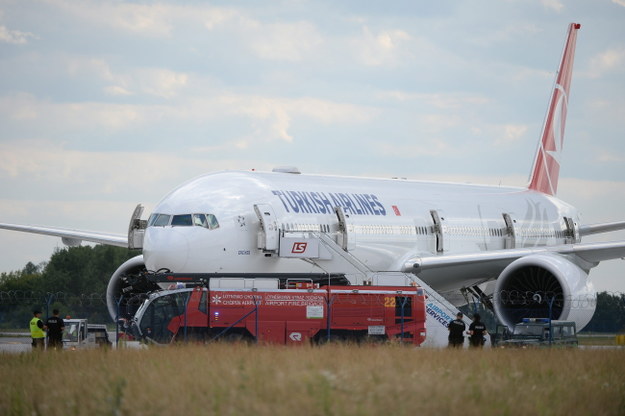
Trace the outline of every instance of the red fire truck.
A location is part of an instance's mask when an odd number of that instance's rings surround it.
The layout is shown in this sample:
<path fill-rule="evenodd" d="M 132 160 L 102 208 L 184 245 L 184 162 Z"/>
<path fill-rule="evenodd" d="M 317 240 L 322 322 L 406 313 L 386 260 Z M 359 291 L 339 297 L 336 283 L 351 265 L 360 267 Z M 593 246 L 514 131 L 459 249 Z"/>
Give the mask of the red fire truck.
<path fill-rule="evenodd" d="M 323 286 L 310 282 L 290 282 L 281 289 L 278 279 L 222 279 L 210 279 L 210 284 L 193 288 L 162 290 L 151 293 L 136 312 L 133 321 L 133 335 L 150 342 L 163 344 L 186 340 L 247 340 L 263 343 L 286 344 L 321 343 L 331 339 L 357 342 L 392 340 L 419 345 L 426 339 L 425 322 L 426 318 L 424 290 L 416 286 L 401 287 L 391 286 Z"/>

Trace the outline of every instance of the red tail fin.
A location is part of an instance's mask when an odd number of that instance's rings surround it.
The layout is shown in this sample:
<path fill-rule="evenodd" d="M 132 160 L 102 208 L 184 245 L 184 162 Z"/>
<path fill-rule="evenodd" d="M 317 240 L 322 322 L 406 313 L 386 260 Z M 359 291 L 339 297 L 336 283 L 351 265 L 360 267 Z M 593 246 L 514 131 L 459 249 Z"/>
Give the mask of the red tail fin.
<path fill-rule="evenodd" d="M 577 31 L 582 25 L 575 23 L 570 23 L 566 41 L 555 83 L 544 124 L 541 137 L 536 154 L 528 188 L 550 195 L 556 195 L 560 166 L 560 159 L 563 143 L 566 117 L 574 57 Z"/>

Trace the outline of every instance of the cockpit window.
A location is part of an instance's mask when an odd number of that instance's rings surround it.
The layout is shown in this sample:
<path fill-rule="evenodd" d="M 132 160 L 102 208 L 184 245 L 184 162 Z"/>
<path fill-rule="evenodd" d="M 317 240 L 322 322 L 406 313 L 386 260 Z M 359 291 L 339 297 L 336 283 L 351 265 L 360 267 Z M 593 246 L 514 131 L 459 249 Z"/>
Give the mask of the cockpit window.
<path fill-rule="evenodd" d="M 193 224 L 196 226 L 200 226 L 206 228 L 208 228 L 208 224 L 206 218 L 207 217 L 203 214 L 193 214 Z"/>
<path fill-rule="evenodd" d="M 193 225 L 203 227 L 209 229 L 215 229 L 219 227 L 219 224 L 216 218 L 213 214 L 193 214 Z"/>
<path fill-rule="evenodd" d="M 186 214 L 182 215 L 174 215 L 171 224 L 173 226 L 191 226 L 193 225 L 192 218 L 191 214 Z"/>
<path fill-rule="evenodd" d="M 153 213 L 148 220 L 148 227 L 157 226 L 161 226 L 161 227 L 170 225 L 173 226 L 197 226 L 212 230 L 220 227 L 217 218 L 212 214 L 183 214 L 171 216 L 172 215 Z M 171 218 L 171 224 L 169 223 Z"/>
<path fill-rule="evenodd" d="M 206 215 L 209 226 L 210 229 L 214 229 L 219 228 L 219 224 L 215 215 L 211 214 L 208 214 Z"/>
<path fill-rule="evenodd" d="M 154 219 L 153 226 L 165 226 L 169 225 L 170 217 L 172 216 L 165 214 L 157 214 Z"/>

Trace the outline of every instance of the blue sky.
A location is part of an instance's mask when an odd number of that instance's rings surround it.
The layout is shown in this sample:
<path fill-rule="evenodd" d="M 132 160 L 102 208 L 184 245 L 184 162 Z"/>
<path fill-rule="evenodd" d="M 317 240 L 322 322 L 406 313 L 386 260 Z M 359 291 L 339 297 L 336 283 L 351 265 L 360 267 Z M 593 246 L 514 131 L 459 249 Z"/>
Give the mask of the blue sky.
<path fill-rule="evenodd" d="M 536 0 L 430 2 L 288 1 L 143 2 L 139 1 L 2 0 L 0 10 L 0 222 L 46 225 L 124 233 L 134 206 L 141 201 L 149 209 L 174 186 L 204 172 L 226 169 L 269 170 L 275 166 L 295 165 L 303 172 L 438 180 L 523 186 L 527 179 L 569 22 L 581 22 L 570 100 L 559 197 L 582 210 L 586 224 L 624 219 L 625 213 L 625 0 Z M 61 241 L 55 238 L 2 231 L 0 235 L 0 272 L 21 269 L 27 261 L 46 261 Z M 593 270 L 593 280 L 600 290 L 625 291 L 625 261 L 610 261 Z M 612 233 L 603 240 L 625 239 L 625 233 Z"/>

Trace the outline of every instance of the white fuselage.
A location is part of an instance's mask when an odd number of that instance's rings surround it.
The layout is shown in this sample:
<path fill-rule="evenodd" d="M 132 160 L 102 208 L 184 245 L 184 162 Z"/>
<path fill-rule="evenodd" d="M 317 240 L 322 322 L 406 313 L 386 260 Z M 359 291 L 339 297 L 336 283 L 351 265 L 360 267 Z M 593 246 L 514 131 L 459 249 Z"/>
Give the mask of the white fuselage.
<path fill-rule="evenodd" d="M 407 258 L 418 256 L 444 255 L 536 246 L 563 244 L 571 234 L 564 217 L 571 218 L 575 224 L 579 223 L 577 210 L 556 198 L 527 189 L 386 179 L 373 179 L 259 172 L 228 171 L 209 174 L 194 179 L 173 190 L 155 208 L 154 215 L 212 214 L 219 226 L 172 226 L 170 222 L 156 227 L 151 219 L 145 234 L 143 250 L 147 270 L 169 269 L 174 272 L 221 273 L 279 273 L 321 271 L 314 265 L 301 259 L 268 256 L 259 248 L 258 237 L 260 222 L 253 205 L 269 206 L 280 232 L 312 231 L 326 233 L 334 238 L 347 231 L 348 252 L 373 271 L 399 271 Z M 333 270 L 333 262 L 323 263 L 323 271 L 340 273 L 346 270 Z M 334 209 L 340 206 L 346 222 L 342 225 Z M 475 281 L 492 279 L 497 276 L 475 276 Z M 437 289 L 437 278 L 430 277 L 428 283 Z"/>

